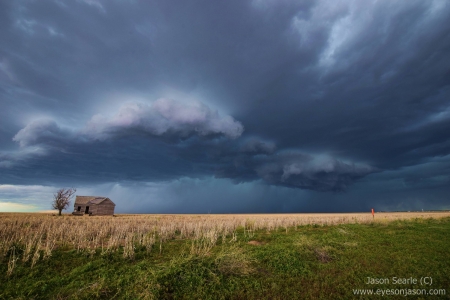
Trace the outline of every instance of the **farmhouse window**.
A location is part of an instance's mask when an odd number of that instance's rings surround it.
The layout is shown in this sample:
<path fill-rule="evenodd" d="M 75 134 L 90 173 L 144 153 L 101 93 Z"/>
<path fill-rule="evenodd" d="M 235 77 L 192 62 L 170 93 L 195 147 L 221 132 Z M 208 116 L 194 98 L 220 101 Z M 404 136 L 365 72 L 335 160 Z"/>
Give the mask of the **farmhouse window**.
<path fill-rule="evenodd" d="M 77 211 L 81 211 L 81 206 L 78 206 L 78 207 Z"/>

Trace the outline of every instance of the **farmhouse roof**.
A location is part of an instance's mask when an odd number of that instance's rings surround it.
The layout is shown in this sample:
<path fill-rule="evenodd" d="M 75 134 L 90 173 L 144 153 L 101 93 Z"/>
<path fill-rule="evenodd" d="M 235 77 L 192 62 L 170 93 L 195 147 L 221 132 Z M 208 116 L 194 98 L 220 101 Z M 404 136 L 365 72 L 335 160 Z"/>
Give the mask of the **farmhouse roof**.
<path fill-rule="evenodd" d="M 108 197 L 96 196 L 76 196 L 75 203 L 76 204 L 80 204 L 84 205 L 91 204 L 99 204 L 105 200 L 108 199 L 112 202 Z"/>

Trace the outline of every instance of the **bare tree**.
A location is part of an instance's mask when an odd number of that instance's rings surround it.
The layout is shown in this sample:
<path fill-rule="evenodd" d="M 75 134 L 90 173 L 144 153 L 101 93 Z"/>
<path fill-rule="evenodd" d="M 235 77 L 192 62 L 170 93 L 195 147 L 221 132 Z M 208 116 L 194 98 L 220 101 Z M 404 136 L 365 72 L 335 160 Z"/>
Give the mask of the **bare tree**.
<path fill-rule="evenodd" d="M 63 209 L 67 209 L 67 208 L 70 204 L 70 198 L 75 194 L 76 190 L 75 188 L 71 188 L 65 189 L 66 188 L 61 188 L 54 194 L 54 198 L 52 204 L 53 208 L 58 210 L 59 212 L 59 216 L 61 216 L 61 212 Z"/>

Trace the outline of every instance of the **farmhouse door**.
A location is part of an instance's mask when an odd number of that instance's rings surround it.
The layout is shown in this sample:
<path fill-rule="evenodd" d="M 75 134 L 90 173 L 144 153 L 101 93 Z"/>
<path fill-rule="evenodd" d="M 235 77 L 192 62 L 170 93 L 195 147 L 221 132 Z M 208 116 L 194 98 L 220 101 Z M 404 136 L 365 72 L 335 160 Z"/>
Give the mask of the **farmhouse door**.
<path fill-rule="evenodd" d="M 86 214 L 90 213 L 89 212 L 89 206 L 86 206 L 85 213 Z"/>

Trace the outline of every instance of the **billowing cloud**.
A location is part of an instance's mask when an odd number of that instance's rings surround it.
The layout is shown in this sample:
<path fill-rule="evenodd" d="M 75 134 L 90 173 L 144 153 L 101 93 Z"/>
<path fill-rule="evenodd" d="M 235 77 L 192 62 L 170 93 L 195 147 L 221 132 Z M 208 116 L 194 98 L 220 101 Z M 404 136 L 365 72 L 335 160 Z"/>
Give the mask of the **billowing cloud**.
<path fill-rule="evenodd" d="M 223 136 L 234 139 L 240 136 L 244 129 L 241 123 L 235 120 L 230 116 L 220 116 L 217 111 L 213 111 L 207 106 L 199 102 L 187 104 L 167 99 L 159 99 L 151 104 L 137 103 L 127 103 L 120 108 L 118 113 L 109 118 L 99 114 L 92 117 L 84 127 L 75 130 L 63 129 L 53 120 L 37 120 L 28 124 L 13 137 L 13 141 L 18 142 L 21 147 L 36 145 L 51 146 L 57 147 L 67 143 L 89 142 L 91 140 L 98 140 L 103 141 L 116 138 L 142 134 L 150 136 L 166 136 L 178 138 L 187 138 L 193 135 L 204 136 Z"/>
<path fill-rule="evenodd" d="M 36 120 L 27 125 L 22 129 L 13 137 L 13 141 L 18 142 L 21 147 L 24 147 L 34 145 L 53 145 L 58 144 L 64 139 L 70 140 L 72 134 L 69 130 L 65 130 L 60 127 L 55 121 L 51 120 Z"/>
<path fill-rule="evenodd" d="M 214 111 L 204 104 L 200 102 L 196 102 L 187 104 L 164 98 L 156 101 L 149 105 L 141 103 L 129 103 L 121 107 L 118 113 L 110 118 L 99 115 L 95 115 L 87 124 L 83 131 L 83 133 L 95 139 L 103 140 L 116 136 L 126 135 L 139 132 L 155 136 L 174 135 L 184 138 L 194 134 L 202 136 L 215 135 L 223 135 L 229 138 L 236 138 L 240 136 L 244 129 L 241 123 L 235 120 L 230 116 L 220 116 L 218 111 Z"/>
<path fill-rule="evenodd" d="M 272 162 L 266 163 L 258 167 L 257 172 L 260 177 L 273 184 L 291 187 L 321 191 L 344 191 L 357 180 L 376 171 L 374 167 L 368 165 L 340 160 L 327 155 L 316 155 L 316 156 L 298 153 L 282 153 L 275 156 Z"/>
<path fill-rule="evenodd" d="M 274 153 L 276 149 L 276 145 L 275 143 L 271 141 L 266 141 L 255 137 L 251 137 L 242 142 L 240 146 L 239 150 L 244 153 L 249 153 L 254 155 L 259 153 L 266 154 L 270 154 Z"/>
<path fill-rule="evenodd" d="M 17 151 L 10 151 L 6 152 L 6 151 L 0 153 L 0 168 L 12 168 L 20 163 L 25 164 L 34 158 L 47 156 L 49 152 L 46 148 L 44 148 L 37 146 L 28 146 L 24 148 Z"/>

